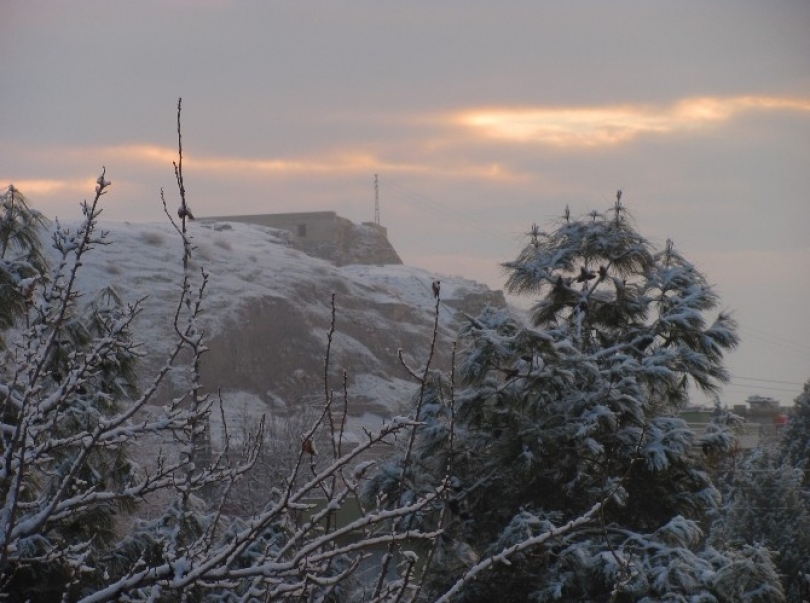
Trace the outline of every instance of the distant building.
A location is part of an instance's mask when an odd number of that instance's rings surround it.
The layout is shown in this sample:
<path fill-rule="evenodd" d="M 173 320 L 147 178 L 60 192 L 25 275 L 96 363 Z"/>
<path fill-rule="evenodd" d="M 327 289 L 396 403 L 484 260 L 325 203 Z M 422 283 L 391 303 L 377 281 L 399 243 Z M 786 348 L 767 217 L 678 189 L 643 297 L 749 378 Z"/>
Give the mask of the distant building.
<path fill-rule="evenodd" d="M 738 436 L 741 449 L 751 449 L 766 441 L 775 440 L 788 421 L 788 416 L 785 409 L 779 405 L 779 401 L 772 398 L 754 395 L 746 399 L 747 404 L 733 405 L 732 412 L 746 420 Z M 702 407 L 688 407 L 679 414 L 685 420 L 698 436 L 702 436 L 714 412 L 714 408 Z"/>
<path fill-rule="evenodd" d="M 388 239 L 386 228 L 374 223 L 366 222 L 358 225 L 332 211 L 308 212 L 205 217 L 201 220 L 251 223 L 287 231 L 292 245 L 310 255 L 331 261 L 337 265 L 358 264 L 381 265 L 402 264 L 402 261 Z"/>

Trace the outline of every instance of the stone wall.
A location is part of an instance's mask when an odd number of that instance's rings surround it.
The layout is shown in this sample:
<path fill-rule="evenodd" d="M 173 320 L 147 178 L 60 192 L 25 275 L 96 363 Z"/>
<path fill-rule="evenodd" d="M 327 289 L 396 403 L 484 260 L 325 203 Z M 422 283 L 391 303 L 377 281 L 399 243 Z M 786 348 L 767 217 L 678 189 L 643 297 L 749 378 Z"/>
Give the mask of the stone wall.
<path fill-rule="evenodd" d="M 387 237 L 387 229 L 374 223 L 365 223 L 358 225 L 332 211 L 324 212 L 306 212 L 275 214 L 205 217 L 205 221 L 223 221 L 253 223 L 290 232 L 290 244 L 310 255 L 331 261 L 337 265 L 356 264 L 384 265 L 391 264 L 403 264 Z"/>

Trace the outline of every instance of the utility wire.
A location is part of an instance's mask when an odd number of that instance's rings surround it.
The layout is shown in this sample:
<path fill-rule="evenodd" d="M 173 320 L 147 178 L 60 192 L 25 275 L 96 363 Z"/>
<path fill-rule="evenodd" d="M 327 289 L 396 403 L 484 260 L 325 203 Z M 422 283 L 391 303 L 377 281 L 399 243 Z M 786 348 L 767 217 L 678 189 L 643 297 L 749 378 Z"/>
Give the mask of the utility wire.
<path fill-rule="evenodd" d="M 743 384 L 735 384 L 732 383 L 723 385 L 724 389 L 728 388 L 735 389 L 742 389 L 750 391 L 775 391 L 791 393 L 795 394 L 799 391 L 797 389 L 781 388 L 769 386 L 759 386 Z"/>
<path fill-rule="evenodd" d="M 803 383 L 786 381 L 760 378 L 756 378 L 744 377 L 732 374 L 730 375 L 733 381 L 737 379 L 748 381 L 757 381 L 787 385 L 792 385 L 803 386 Z"/>
<path fill-rule="evenodd" d="M 396 181 L 386 178 L 385 183 L 386 187 L 393 187 L 395 193 L 401 201 L 411 205 L 430 210 L 451 218 L 455 221 L 463 221 L 483 233 L 492 236 L 493 234 L 491 226 L 477 220 L 464 213 L 452 209 L 425 194 L 413 190 L 403 185 Z"/>
<path fill-rule="evenodd" d="M 783 337 L 776 335 L 771 332 L 765 331 L 751 327 L 746 327 L 742 330 L 752 331 L 751 332 L 759 334 L 761 336 L 783 342 L 787 344 L 806 349 L 806 350 L 810 351 L 810 345 L 800 343 L 785 337 Z"/>
<path fill-rule="evenodd" d="M 471 227 L 490 238 L 502 243 L 501 233 L 494 230 L 492 225 L 474 218 L 467 214 L 451 208 L 427 194 L 416 191 L 395 180 L 386 178 L 386 186 L 392 187 L 394 193 L 399 200 L 410 205 L 435 212 L 450 218 L 455 222 L 465 222 Z M 525 236 L 528 231 L 528 224 L 524 229 L 518 232 L 503 233 L 504 237 L 514 240 Z M 551 218 L 560 216 L 547 214 L 538 217 L 542 218 Z M 389 196 L 392 191 L 388 191 Z"/>
<path fill-rule="evenodd" d="M 744 333 L 743 340 L 750 339 L 764 344 L 793 352 L 805 356 L 810 356 L 810 347 L 788 339 L 772 335 L 766 334 L 760 331 L 748 328 L 744 328 L 740 330 Z"/>

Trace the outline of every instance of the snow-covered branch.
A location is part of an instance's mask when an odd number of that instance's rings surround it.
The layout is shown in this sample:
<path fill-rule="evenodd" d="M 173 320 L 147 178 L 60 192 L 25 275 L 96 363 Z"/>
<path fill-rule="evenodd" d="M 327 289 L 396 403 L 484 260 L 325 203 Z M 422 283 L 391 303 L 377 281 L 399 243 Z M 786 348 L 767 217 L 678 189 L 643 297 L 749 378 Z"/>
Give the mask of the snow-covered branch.
<path fill-rule="evenodd" d="M 509 564 L 509 557 L 519 552 L 539 546 L 553 538 L 558 537 L 592 521 L 600 511 L 604 503 L 600 501 L 593 506 L 590 510 L 561 526 L 547 531 L 543 533 L 526 539 L 503 550 L 497 554 L 486 558 L 475 564 L 465 572 L 461 579 L 457 580 L 453 586 L 434 603 L 445 603 L 453 600 L 452 598 L 469 582 L 477 578 L 479 574 L 497 563 Z"/>
<path fill-rule="evenodd" d="M 254 478 L 265 437 L 264 418 L 238 441 L 228 432 L 220 398 L 224 438 L 215 446 L 210 439 L 210 417 L 216 396 L 204 389 L 202 357 L 207 351 L 206 333 L 200 323 L 208 285 L 208 273 L 191 269 L 193 242 L 192 216 L 186 196 L 178 102 L 178 160 L 173 167 L 180 195 L 179 223 L 168 210 L 163 190 L 160 197 L 182 244 L 183 277 L 173 315 L 174 342 L 153 375 L 137 374 L 135 367 L 143 352 L 132 336 L 146 299 L 125 306 L 111 294 L 106 302 L 85 303 L 77 287 L 86 256 L 111 242 L 97 228 L 100 199 L 110 185 L 104 172 L 98 177 L 94 202 L 83 204 L 83 222 L 72 231 L 57 224 L 52 239 L 58 257 L 54 268 L 16 279 L 20 313 L 10 316 L 0 309 L 0 327 L 10 343 L 0 378 L 0 592 L 34 592 L 70 601 L 156 600 L 165 595 L 180 598 L 205 596 L 232 601 L 307 599 L 377 590 L 379 600 L 396 600 L 408 590 L 417 573 L 412 557 L 402 552 L 405 562 L 392 569 L 388 562 L 373 577 L 358 578 L 358 570 L 373 570 L 369 558 L 385 550 L 393 560 L 405 545 L 431 547 L 442 530 L 408 526 L 408 521 L 445 496 L 444 484 L 392 506 L 381 507 L 361 499 L 373 455 L 396 439 L 413 441 L 412 432 L 422 424 L 417 417 L 396 417 L 349 448 L 343 434 L 349 401 L 347 374 L 343 371 L 343 421 L 333 420 L 333 393 L 328 380 L 336 311 L 334 294 L 324 367 L 324 405 L 289 443 L 297 452 L 284 477 L 253 493 L 250 511 L 237 498 L 242 483 Z M 182 372 L 185 391 L 170 398 L 166 381 Z M 424 387 L 435 345 L 437 321 L 426 367 L 417 381 Z M 328 440 L 327 453 L 319 456 L 315 442 Z M 4 254 L 13 241 L 2 241 Z"/>

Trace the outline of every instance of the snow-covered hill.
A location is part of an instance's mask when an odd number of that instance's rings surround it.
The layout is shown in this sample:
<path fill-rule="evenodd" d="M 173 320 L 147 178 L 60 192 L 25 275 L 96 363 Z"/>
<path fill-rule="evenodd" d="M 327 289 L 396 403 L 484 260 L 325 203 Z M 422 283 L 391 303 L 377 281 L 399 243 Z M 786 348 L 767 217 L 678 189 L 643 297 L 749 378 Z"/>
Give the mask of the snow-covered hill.
<path fill-rule="evenodd" d="M 330 386 L 342 404 L 343 370 L 348 374 L 350 428 L 375 423 L 397 411 L 414 391 L 414 384 L 396 358 L 400 348 L 410 365 L 418 368 L 427 357 L 433 326 L 434 300 L 430 283 L 440 277 L 442 299 L 438 345 L 433 366 L 448 368 L 451 345 L 458 327 L 455 321 L 458 311 L 477 314 L 485 304 L 504 305 L 503 295 L 477 283 L 456 277 L 437 276 L 417 268 L 400 265 L 379 266 L 353 265 L 338 267 L 287 246 L 283 232 L 246 223 L 191 223 L 189 229 L 195 246 L 191 269 L 197 274 L 202 267 L 210 276 L 204 299 L 203 325 L 207 332 L 210 351 L 204 357 L 204 384 L 209 391 L 221 390 L 228 420 L 264 412 L 283 414 L 324 403 L 323 370 L 333 291 L 336 299 L 336 327 L 330 365 Z M 101 222 L 99 228 L 109 232 L 110 244 L 90 252 L 82 269 L 79 287 L 88 294 L 111 284 L 127 302 L 146 297 L 136 328 L 137 338 L 145 344 L 144 376 L 162 365 L 173 337 L 172 322 L 181 290 L 182 268 L 182 242 L 170 224 Z M 176 395 L 184 385 L 187 374 L 174 373 L 164 396 Z"/>

